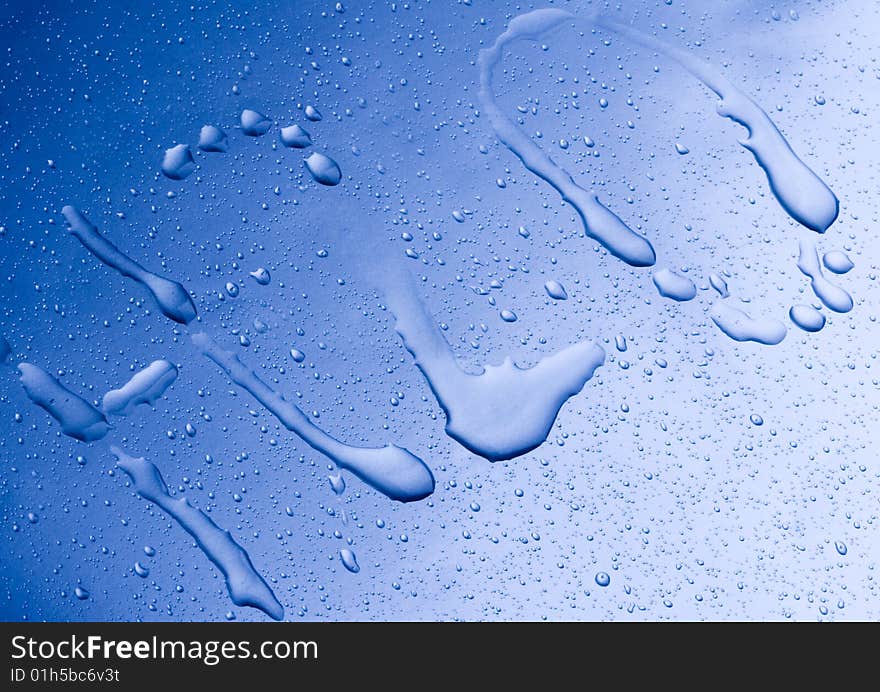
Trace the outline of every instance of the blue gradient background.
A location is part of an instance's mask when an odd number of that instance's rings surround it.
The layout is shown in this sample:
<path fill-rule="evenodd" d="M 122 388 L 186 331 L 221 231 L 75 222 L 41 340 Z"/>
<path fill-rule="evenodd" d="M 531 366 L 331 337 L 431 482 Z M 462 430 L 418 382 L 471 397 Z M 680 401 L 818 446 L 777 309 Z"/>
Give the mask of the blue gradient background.
<path fill-rule="evenodd" d="M 496 76 L 498 100 L 549 153 L 655 245 L 659 265 L 687 271 L 700 289 L 696 300 L 678 305 L 657 296 L 648 271 L 629 268 L 586 239 L 573 211 L 498 143 L 478 110 L 476 55 L 518 13 L 547 3 L 350 1 L 276 3 L 6 3 L 0 13 L 3 59 L 0 87 L 0 251 L 3 332 L 14 351 L 0 378 L 0 618 L 7 620 L 262 620 L 262 612 L 232 606 L 221 576 L 177 524 L 133 493 L 107 450 L 110 441 L 157 464 L 167 481 L 236 537 L 286 608 L 286 619 L 876 619 L 878 606 L 877 307 L 879 8 L 875 2 L 623 2 L 614 15 L 711 60 L 767 110 L 798 152 L 842 200 L 840 218 L 819 241 L 820 251 L 845 249 L 857 266 L 838 281 L 854 296 L 855 308 L 811 336 L 790 325 L 788 306 L 815 299 L 795 264 L 799 230 L 775 201 L 757 164 L 735 141 L 742 129 L 714 114 L 714 97 L 674 64 L 614 37 L 564 28 L 541 43 L 519 45 Z M 526 365 L 578 339 L 597 339 L 609 355 L 596 377 L 563 407 L 548 441 L 529 455 L 494 465 L 469 453 L 443 433 L 443 413 L 391 327 L 374 279 L 391 255 L 421 278 L 421 296 L 467 367 L 512 357 Z M 338 438 L 357 444 L 400 443 L 428 462 L 437 478 L 437 491 L 422 503 L 396 504 L 345 473 L 347 492 L 337 498 L 326 481 L 332 467 L 229 381 L 190 344 L 187 330 L 164 318 L 144 291 L 99 263 L 63 228 L 62 205 L 75 204 L 111 239 L 148 267 L 179 280 L 194 294 L 203 328 L 229 349 L 247 335 L 241 357 Z M 13 366 L 24 359 L 55 373 L 69 388 L 94 401 L 161 356 L 178 364 L 181 375 L 157 407 L 117 420 L 106 440 L 88 446 L 71 439 L 24 395 Z M 711 324 L 708 273 L 727 270 L 731 292 L 790 326 L 779 347 L 734 343 Z M 231 139 L 228 154 L 195 154 L 200 168 L 183 182 L 159 174 L 162 151 L 179 142 L 194 144 L 204 123 L 222 126 Z M 345 180 L 335 189 L 316 186 L 302 165 L 303 153 L 279 145 L 278 125 L 303 124 L 319 150 L 339 161 Z M 235 128 L 242 108 L 255 108 L 276 121 L 265 137 L 246 138 Z M 542 289 L 550 277 L 565 284 L 570 300 L 554 303 Z M 337 552 L 351 542 L 362 571 L 346 572 Z M 260 265 L 273 273 L 265 288 L 247 276 Z M 318 124 L 304 120 L 306 103 L 324 113 Z M 229 280 L 242 286 L 238 298 L 221 297 Z M 519 316 L 511 325 L 498 317 L 505 307 Z M 294 346 L 308 357 L 299 365 L 288 354 Z M 145 579 L 133 572 L 136 560 L 151 570 Z M 627 352 L 614 348 L 615 335 L 626 336 Z M 612 577 L 604 589 L 594 579 L 602 570 Z M 576 12 L 589 4 L 555 2 Z"/>

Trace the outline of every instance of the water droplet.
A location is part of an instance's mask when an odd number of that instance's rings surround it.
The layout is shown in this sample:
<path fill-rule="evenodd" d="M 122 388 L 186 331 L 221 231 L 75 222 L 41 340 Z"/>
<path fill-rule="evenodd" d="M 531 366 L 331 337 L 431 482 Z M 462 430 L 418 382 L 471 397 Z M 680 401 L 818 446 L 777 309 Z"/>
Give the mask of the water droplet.
<path fill-rule="evenodd" d="M 710 284 L 718 293 L 721 298 L 725 298 L 729 297 L 728 285 L 725 279 L 716 273 L 712 273 L 709 278 Z"/>
<path fill-rule="evenodd" d="M 311 145 L 312 141 L 311 137 L 307 131 L 297 124 L 293 124 L 280 130 L 280 139 L 285 146 L 292 148 L 305 148 Z"/>
<path fill-rule="evenodd" d="M 250 393 L 289 430 L 296 434 L 312 447 L 328 456 L 339 468 L 348 470 L 359 478 L 387 496 L 403 502 L 419 500 L 433 493 L 435 482 L 432 473 L 424 462 L 404 448 L 389 444 L 382 447 L 362 447 L 344 444 L 313 424 L 302 410 L 291 403 L 270 387 L 251 370 L 247 368 L 235 354 L 219 347 L 206 333 L 200 333 L 191 337 L 194 344 L 239 386 Z"/>
<path fill-rule="evenodd" d="M 313 152 L 309 157 L 305 159 L 305 165 L 315 181 L 326 186 L 336 186 L 341 180 L 342 174 L 338 165 L 334 160 L 327 156 L 318 152 Z"/>
<path fill-rule="evenodd" d="M 853 306 L 852 297 L 842 288 L 830 282 L 825 276 L 821 268 L 815 243 L 810 239 L 803 238 L 799 245 L 799 256 L 797 265 L 801 272 L 810 278 L 813 291 L 826 307 L 837 312 L 844 313 L 849 312 Z"/>
<path fill-rule="evenodd" d="M 673 272 L 667 268 L 662 268 L 655 271 L 651 277 L 660 295 L 680 302 L 692 300 L 696 295 L 696 286 L 689 278 Z"/>
<path fill-rule="evenodd" d="M 823 258 L 823 262 L 826 268 L 837 274 L 844 274 L 848 272 L 855 266 L 847 254 L 841 251 L 831 251 L 824 254 Z"/>
<path fill-rule="evenodd" d="M 342 563 L 349 572 L 354 573 L 358 573 L 360 569 L 354 552 L 347 548 L 344 548 L 339 551 L 339 556 Z"/>
<path fill-rule="evenodd" d="M 42 408 L 58 422 L 64 434 L 84 442 L 92 442 L 103 438 L 109 430 L 109 426 L 103 413 L 60 383 L 57 379 L 37 366 L 24 362 L 19 364 L 20 380 L 28 397 L 38 406 Z"/>
<path fill-rule="evenodd" d="M 508 357 L 498 366 L 487 366 L 477 375 L 467 373 L 460 366 L 440 330 L 425 328 L 433 321 L 418 298 L 410 278 L 405 273 L 395 277 L 385 292 L 386 301 L 396 319 L 395 329 L 401 336 L 407 349 L 416 359 L 446 414 L 446 432 L 469 450 L 492 461 L 507 460 L 532 450 L 545 441 L 561 407 L 574 393 L 578 393 L 605 359 L 604 350 L 595 343 L 579 342 L 546 357 L 530 368 L 520 368 Z"/>
<path fill-rule="evenodd" d="M 333 475 L 329 475 L 328 478 L 330 484 L 333 491 L 336 495 L 341 495 L 344 493 L 346 486 L 344 479 L 341 473 Z"/>
<path fill-rule="evenodd" d="M 211 125 L 204 125 L 200 131 L 198 146 L 200 150 L 207 152 L 223 153 L 227 151 L 228 147 L 227 135 L 218 127 Z"/>
<path fill-rule="evenodd" d="M 252 136 L 262 136 L 272 127 L 272 120 L 257 111 L 249 109 L 246 109 L 241 112 L 240 120 L 242 131 L 245 135 Z"/>
<path fill-rule="evenodd" d="M 259 608 L 275 619 L 280 620 L 283 616 L 283 608 L 268 585 L 254 568 L 246 551 L 233 539 L 231 534 L 221 528 L 205 513 L 188 502 L 172 497 L 161 474 L 156 466 L 142 458 L 132 457 L 117 447 L 111 446 L 111 451 L 117 459 L 117 465 L 129 476 L 136 492 L 147 501 L 154 504 L 171 517 L 192 536 L 208 558 L 218 567 L 225 576 L 227 589 L 234 603 Z"/>
<path fill-rule="evenodd" d="M 793 323 L 804 331 L 811 332 L 818 332 L 823 328 L 826 322 L 826 318 L 821 312 L 811 305 L 798 304 L 791 307 L 789 311 L 789 316 Z"/>
<path fill-rule="evenodd" d="M 270 273 L 265 267 L 259 267 L 255 270 L 249 274 L 257 283 L 264 286 L 269 284 L 271 279 Z"/>
<path fill-rule="evenodd" d="M 148 366 L 135 374 L 121 388 L 108 391 L 102 399 L 102 408 L 105 413 L 121 416 L 127 416 L 139 405 L 145 405 L 154 406 L 176 379 L 178 375 L 177 367 L 169 361 L 162 359 L 154 361 Z"/>
<path fill-rule="evenodd" d="M 173 180 L 183 180 L 195 170 L 196 166 L 189 145 L 183 144 L 178 144 L 165 151 L 161 167 L 162 173 L 167 177 Z"/>
<path fill-rule="evenodd" d="M 517 322 L 517 315 L 513 311 L 505 309 L 501 311 L 500 315 L 502 320 L 509 323 Z"/>
<path fill-rule="evenodd" d="M 158 275 L 144 268 L 122 252 L 99 233 L 96 227 L 76 208 L 68 205 L 61 209 L 70 231 L 89 251 L 105 264 L 115 269 L 122 275 L 133 279 L 150 291 L 163 313 L 169 318 L 181 324 L 187 324 L 197 316 L 196 307 L 185 288 L 179 283 Z"/>
<path fill-rule="evenodd" d="M 555 300 L 567 300 L 568 295 L 564 287 L 560 282 L 553 280 L 548 280 L 544 285 L 545 290 L 548 295 Z"/>
<path fill-rule="evenodd" d="M 777 320 L 768 317 L 754 318 L 740 309 L 734 307 L 726 301 L 717 301 L 710 310 L 710 316 L 714 323 L 728 336 L 738 342 L 751 341 L 767 345 L 776 345 L 784 339 L 787 332 L 785 325 Z"/>

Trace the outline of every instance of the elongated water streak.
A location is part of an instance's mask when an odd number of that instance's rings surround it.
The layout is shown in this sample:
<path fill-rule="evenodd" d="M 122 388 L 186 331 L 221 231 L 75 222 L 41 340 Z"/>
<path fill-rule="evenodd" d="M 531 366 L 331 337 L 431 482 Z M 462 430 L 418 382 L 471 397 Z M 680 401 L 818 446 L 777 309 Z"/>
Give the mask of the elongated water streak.
<path fill-rule="evenodd" d="M 84 442 L 92 442 L 102 438 L 108 433 L 109 426 L 103 413 L 66 387 L 54 377 L 39 367 L 22 361 L 18 366 L 21 382 L 28 397 L 37 405 L 45 410 L 59 423 L 64 434 Z"/>
<path fill-rule="evenodd" d="M 555 9 L 543 9 L 516 16 L 509 24 L 507 30 L 498 36 L 491 47 L 481 50 L 479 54 L 480 86 L 479 95 L 482 108 L 486 114 L 496 135 L 521 161 L 526 168 L 543 179 L 560 193 L 564 201 L 570 204 L 579 214 L 587 235 L 601 243 L 609 252 L 633 266 L 649 266 L 655 263 L 655 253 L 649 241 L 629 228 L 621 219 L 600 202 L 594 193 L 579 186 L 568 172 L 556 163 L 539 147 L 535 144 L 501 111 L 495 100 L 492 81 L 494 68 L 501 59 L 505 47 L 518 40 L 534 40 L 544 33 L 556 27 L 562 22 L 575 18 L 569 12 Z"/>
<path fill-rule="evenodd" d="M 136 406 L 143 404 L 154 406 L 157 401 L 178 376 L 178 371 L 175 365 L 164 359 L 154 361 L 148 366 L 135 374 L 121 388 L 108 391 L 102 399 L 102 408 L 107 413 L 124 416 L 132 412 Z"/>
<path fill-rule="evenodd" d="M 116 456 L 118 466 L 129 476 L 138 495 L 161 508 L 195 539 L 199 547 L 224 575 L 229 596 L 236 605 L 259 608 L 275 620 L 281 620 L 285 611 L 271 589 L 254 567 L 247 552 L 234 540 L 229 532 L 221 528 L 201 510 L 191 505 L 185 497 L 172 497 L 158 468 L 143 458 L 132 457 L 116 446 L 111 446 L 110 450 Z"/>
<path fill-rule="evenodd" d="M 289 430 L 296 434 L 312 447 L 334 461 L 338 467 L 346 469 L 362 480 L 392 499 L 406 502 L 423 499 L 434 491 L 434 479 L 430 470 L 423 461 L 405 449 L 392 444 L 380 448 L 360 447 L 345 444 L 335 439 L 312 423 L 302 411 L 265 383 L 251 370 L 244 365 L 235 354 L 220 347 L 204 332 L 192 336 L 193 342 L 207 357 L 218 365 L 232 381 L 249 392 Z"/>
<path fill-rule="evenodd" d="M 151 272 L 129 257 L 99 233 L 98 229 L 75 207 L 68 205 L 61 209 L 71 232 L 87 249 L 101 261 L 121 274 L 138 282 L 150 291 L 163 313 L 168 317 L 178 323 L 187 324 L 195 318 L 197 313 L 195 305 L 186 289 L 179 283 Z"/>
<path fill-rule="evenodd" d="M 816 232 L 823 233 L 837 218 L 839 207 L 837 198 L 827 185 L 799 158 L 766 112 L 746 94 L 734 85 L 714 66 L 690 53 L 598 14 L 594 22 L 604 28 L 672 59 L 716 94 L 721 100 L 717 106 L 717 112 L 748 129 L 748 136 L 739 143 L 750 152 L 766 174 L 771 190 L 784 209 L 794 220 Z"/>

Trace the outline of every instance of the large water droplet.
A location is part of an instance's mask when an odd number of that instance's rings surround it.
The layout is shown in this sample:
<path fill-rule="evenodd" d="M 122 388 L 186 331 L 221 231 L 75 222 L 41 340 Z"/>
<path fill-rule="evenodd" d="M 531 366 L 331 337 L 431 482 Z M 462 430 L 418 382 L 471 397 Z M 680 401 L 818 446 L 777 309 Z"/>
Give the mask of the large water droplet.
<path fill-rule="evenodd" d="M 667 268 L 661 268 L 653 273 L 652 279 L 660 295 L 678 301 L 688 301 L 693 299 L 696 295 L 696 286 L 689 278 L 673 272 Z"/>
<path fill-rule="evenodd" d="M 193 158 L 189 145 L 183 144 L 178 144 L 165 151 L 161 167 L 162 173 L 167 177 L 173 180 L 183 180 L 195 170 L 196 164 Z"/>
<path fill-rule="evenodd" d="M 293 124 L 280 130 L 280 139 L 285 146 L 292 148 L 305 148 L 311 145 L 312 142 L 311 137 L 307 131 L 297 124 Z"/>
<path fill-rule="evenodd" d="M 228 147 L 227 135 L 219 128 L 213 125 L 204 125 L 200 131 L 198 146 L 200 150 L 207 152 L 225 153 Z"/>
<path fill-rule="evenodd" d="M 823 258 L 823 262 L 826 268 L 837 274 L 844 274 L 848 272 L 855 266 L 847 254 L 841 251 L 831 251 L 824 254 Z"/>
<path fill-rule="evenodd" d="M 309 157 L 305 159 L 305 165 L 315 181 L 323 185 L 330 186 L 336 186 L 341 180 L 342 175 L 338 164 L 331 158 L 319 152 L 313 152 Z"/>
<path fill-rule="evenodd" d="M 555 300 L 567 300 L 568 295 L 564 287 L 560 282 L 553 280 L 548 280 L 544 285 L 545 290 L 549 296 Z"/>
<path fill-rule="evenodd" d="M 240 120 L 242 131 L 245 135 L 252 136 L 259 136 L 263 135 L 272 127 L 272 120 L 257 111 L 249 109 L 246 109 L 241 112 Z"/>
<path fill-rule="evenodd" d="M 809 305 L 799 304 L 791 307 L 789 311 L 790 318 L 794 324 L 803 330 L 809 332 L 818 332 L 823 328 L 826 322 L 825 316 L 818 310 L 814 307 Z"/>
<path fill-rule="evenodd" d="M 352 573 L 358 573 L 360 569 L 354 552 L 347 548 L 344 548 L 339 551 L 340 560 L 347 570 Z"/>

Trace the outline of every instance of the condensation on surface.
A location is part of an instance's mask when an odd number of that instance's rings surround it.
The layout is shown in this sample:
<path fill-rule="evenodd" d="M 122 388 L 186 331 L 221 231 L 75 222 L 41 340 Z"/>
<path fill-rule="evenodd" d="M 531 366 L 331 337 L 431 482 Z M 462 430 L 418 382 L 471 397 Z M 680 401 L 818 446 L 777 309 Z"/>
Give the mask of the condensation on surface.
<path fill-rule="evenodd" d="M 587 3 L 300 3 L 246 7 L 121 3 L 9 7 L 0 19 L 7 40 L 0 133 L 0 259 L 5 290 L 0 325 L 0 491 L 5 531 L 0 554 L 0 617 L 12 620 L 438 620 L 877 619 L 875 535 L 877 378 L 876 131 L 879 9 L 865 0 L 785 6 L 632 2 L 597 15 Z"/>

